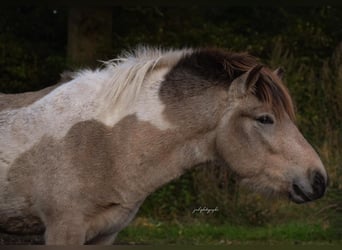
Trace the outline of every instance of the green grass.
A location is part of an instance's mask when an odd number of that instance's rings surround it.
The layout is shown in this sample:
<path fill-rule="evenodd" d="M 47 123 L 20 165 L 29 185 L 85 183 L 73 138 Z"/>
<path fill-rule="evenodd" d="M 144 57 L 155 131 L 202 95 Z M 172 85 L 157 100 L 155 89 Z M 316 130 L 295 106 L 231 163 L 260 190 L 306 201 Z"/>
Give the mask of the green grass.
<path fill-rule="evenodd" d="M 304 244 L 312 243 L 319 244 L 330 244 L 340 242 L 338 239 L 332 240 L 328 229 L 324 229 L 321 225 L 317 224 L 299 223 L 293 222 L 285 224 L 275 225 L 270 225 L 262 227 L 235 226 L 233 225 L 213 225 L 199 222 L 190 224 L 174 223 L 163 223 L 154 221 L 144 218 L 139 218 L 119 234 L 117 241 L 118 244 L 174 244 L 211 245 L 250 244 L 262 243 L 261 244 L 285 243 Z"/>

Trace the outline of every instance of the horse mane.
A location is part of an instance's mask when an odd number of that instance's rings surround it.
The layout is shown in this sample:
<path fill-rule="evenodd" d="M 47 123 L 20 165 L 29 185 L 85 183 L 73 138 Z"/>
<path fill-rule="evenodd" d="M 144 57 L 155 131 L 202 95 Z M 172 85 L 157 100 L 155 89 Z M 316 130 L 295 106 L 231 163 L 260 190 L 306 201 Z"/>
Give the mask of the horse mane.
<path fill-rule="evenodd" d="M 123 95 L 124 102 L 129 103 L 135 100 L 139 94 L 145 79 L 152 72 L 163 67 L 167 67 L 171 69 L 178 61 L 182 57 L 186 54 L 191 52 L 191 49 L 175 50 L 164 50 L 160 48 L 150 48 L 141 46 L 131 51 L 124 51 L 118 58 L 103 62 L 107 71 L 111 71 L 112 75 L 107 82 L 108 89 L 105 90 L 104 96 L 111 105 L 115 105 Z"/>
<path fill-rule="evenodd" d="M 139 94 L 145 79 L 150 73 L 161 68 L 166 67 L 171 71 L 179 69 L 185 70 L 202 78 L 213 84 L 221 83 L 229 86 L 234 79 L 260 63 L 258 59 L 246 53 L 237 53 L 215 48 L 195 49 L 164 50 L 160 48 L 153 48 L 141 46 L 131 51 L 124 51 L 118 58 L 103 62 L 104 64 L 104 69 L 99 69 L 92 73 L 105 72 L 106 88 L 103 89 L 103 97 L 111 110 L 119 101 L 125 103 L 121 108 L 127 107 L 132 103 Z M 295 116 L 294 105 L 287 89 L 282 82 L 280 78 L 273 73 L 270 69 L 264 66 L 261 70 L 260 77 L 256 84 L 253 94 L 261 101 L 271 105 L 276 115 L 280 117 L 285 112 L 289 115 L 290 119 L 295 120 Z M 87 70 L 76 73 L 74 77 L 87 74 L 92 71 Z"/>

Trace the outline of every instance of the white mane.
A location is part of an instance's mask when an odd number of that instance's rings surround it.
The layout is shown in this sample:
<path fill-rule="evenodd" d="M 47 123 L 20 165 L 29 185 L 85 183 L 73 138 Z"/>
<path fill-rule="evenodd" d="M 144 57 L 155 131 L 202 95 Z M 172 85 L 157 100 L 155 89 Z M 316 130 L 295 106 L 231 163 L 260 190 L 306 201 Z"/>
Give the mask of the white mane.
<path fill-rule="evenodd" d="M 190 50 L 170 50 L 164 51 L 160 49 L 154 49 L 145 47 L 141 47 L 131 52 L 125 52 L 119 58 L 105 62 L 108 68 L 111 68 L 113 72 L 113 76 L 109 80 L 109 91 L 107 92 L 105 97 L 110 103 L 115 104 L 124 92 L 126 101 L 134 101 L 139 94 L 142 86 L 147 75 L 153 72 L 154 68 L 161 66 L 169 68 L 169 69 L 177 63 L 185 54 L 190 52 Z"/>
<path fill-rule="evenodd" d="M 127 51 L 121 54 L 118 58 L 107 61 L 103 61 L 104 65 L 104 69 L 99 69 L 91 73 L 99 73 L 101 72 L 105 74 L 107 79 L 101 95 L 105 103 L 109 105 L 107 108 L 112 109 L 118 102 L 122 103 L 123 102 L 127 104 L 132 103 L 138 96 L 147 76 L 152 74 L 155 68 L 165 68 L 170 69 L 185 55 L 192 52 L 192 49 L 171 50 L 164 50 L 159 48 L 139 47 L 136 49 L 131 51 Z M 90 73 L 92 71 L 86 70 L 77 73 L 75 77 L 81 77 Z"/>

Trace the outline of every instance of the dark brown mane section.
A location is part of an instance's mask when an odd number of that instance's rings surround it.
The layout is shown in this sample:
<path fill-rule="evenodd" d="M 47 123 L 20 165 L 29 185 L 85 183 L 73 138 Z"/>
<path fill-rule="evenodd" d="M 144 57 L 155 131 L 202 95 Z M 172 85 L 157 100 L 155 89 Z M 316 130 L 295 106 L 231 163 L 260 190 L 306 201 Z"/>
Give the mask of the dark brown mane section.
<path fill-rule="evenodd" d="M 227 51 L 220 49 L 206 48 L 208 49 L 200 49 L 195 51 L 191 54 L 186 55 L 183 59 L 180 60 L 174 69 L 186 69 L 199 76 L 203 77 L 204 79 L 218 81 L 230 82 L 242 74 L 247 71 L 252 67 L 259 63 L 256 58 L 246 53 L 236 53 Z"/>
<path fill-rule="evenodd" d="M 238 77 L 253 67 L 260 63 L 258 59 L 246 53 L 236 53 L 218 49 L 208 48 L 210 49 L 199 49 L 183 57 L 166 76 L 165 81 L 161 89 L 161 97 L 171 98 L 176 101 L 188 97 L 200 94 L 203 91 L 210 87 L 220 85 L 228 89 L 231 82 Z M 255 87 L 254 94 L 258 97 L 260 101 L 268 103 L 272 106 L 276 115 L 280 117 L 285 111 L 293 121 L 296 118 L 292 101 L 288 91 L 279 78 L 270 70 L 263 66 L 260 77 Z"/>

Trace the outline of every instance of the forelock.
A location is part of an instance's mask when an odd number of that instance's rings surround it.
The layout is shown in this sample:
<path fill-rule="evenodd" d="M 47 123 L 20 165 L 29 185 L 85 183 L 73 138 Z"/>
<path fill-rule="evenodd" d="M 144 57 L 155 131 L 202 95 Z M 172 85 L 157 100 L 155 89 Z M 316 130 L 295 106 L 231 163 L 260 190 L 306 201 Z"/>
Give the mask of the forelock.
<path fill-rule="evenodd" d="M 283 118 L 284 114 L 288 114 L 288 115 L 292 121 L 295 121 L 295 111 L 293 102 L 288 90 L 284 84 L 282 83 L 281 79 L 276 76 L 270 69 L 264 67 L 261 71 L 261 75 L 256 84 L 254 93 L 257 98 L 262 102 L 269 104 L 272 108 L 275 114 L 279 118 Z"/>

